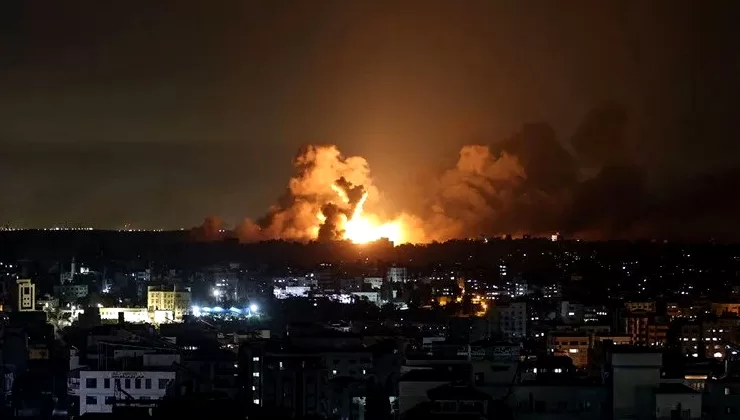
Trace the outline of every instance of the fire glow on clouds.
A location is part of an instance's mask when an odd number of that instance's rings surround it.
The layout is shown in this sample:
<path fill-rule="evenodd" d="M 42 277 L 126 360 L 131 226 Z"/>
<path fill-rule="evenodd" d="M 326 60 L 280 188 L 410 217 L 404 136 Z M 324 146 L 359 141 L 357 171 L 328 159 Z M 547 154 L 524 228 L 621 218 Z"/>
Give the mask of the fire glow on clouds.
<path fill-rule="evenodd" d="M 382 209 L 382 203 L 377 202 L 380 195 L 372 180 L 368 163 L 364 158 L 356 156 L 344 157 L 336 146 L 307 146 L 294 161 L 296 173 L 289 183 L 288 192 L 277 204 L 271 207 L 265 217 L 257 221 L 247 220 L 237 228 L 238 237 L 245 242 L 272 239 L 283 239 L 304 241 L 317 240 L 327 241 L 346 240 L 360 244 L 385 238 L 397 244 L 426 242 L 456 237 L 462 227 L 468 224 L 468 218 L 477 217 L 477 213 L 448 215 L 441 206 L 430 203 L 430 214 L 422 216 L 404 213 L 389 217 L 375 209 Z M 440 191 L 435 196 L 443 197 L 446 202 L 461 200 L 481 203 L 487 200 L 475 195 L 487 192 L 496 193 L 498 180 L 518 178 L 524 175 L 515 158 L 505 155 L 494 157 L 486 146 L 466 146 L 461 151 L 457 167 L 445 173 L 439 181 Z"/>

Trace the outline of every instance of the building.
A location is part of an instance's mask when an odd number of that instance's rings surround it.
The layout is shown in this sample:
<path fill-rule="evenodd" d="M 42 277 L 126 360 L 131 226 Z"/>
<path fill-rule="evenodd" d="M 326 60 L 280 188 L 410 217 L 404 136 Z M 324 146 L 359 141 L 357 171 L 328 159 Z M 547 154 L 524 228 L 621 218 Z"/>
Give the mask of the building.
<path fill-rule="evenodd" d="M 368 277 L 364 278 L 364 283 L 368 285 L 369 285 L 370 289 L 375 290 L 379 290 L 382 288 L 383 282 L 383 278 L 381 277 Z"/>
<path fill-rule="evenodd" d="M 544 286 L 542 291 L 544 299 L 560 299 L 562 295 L 562 289 L 560 283 L 553 283 Z"/>
<path fill-rule="evenodd" d="M 707 381 L 704 395 L 706 400 L 705 405 L 709 410 L 710 419 L 724 420 L 737 419 L 740 412 L 740 378 L 733 376 L 716 380 Z"/>
<path fill-rule="evenodd" d="M 148 286 L 147 291 L 147 306 L 149 311 L 155 311 L 164 310 L 173 312 L 175 320 L 182 320 L 182 317 L 190 310 L 192 301 L 190 289 L 178 290 L 176 286 L 171 289 L 167 288 L 162 288 L 154 286 Z"/>
<path fill-rule="evenodd" d="M 389 267 L 386 277 L 389 283 L 406 283 L 408 280 L 407 269 L 404 267 Z"/>
<path fill-rule="evenodd" d="M 510 296 L 515 297 L 522 297 L 527 296 L 530 292 L 528 283 L 524 280 L 520 279 L 517 279 L 510 283 Z"/>
<path fill-rule="evenodd" d="M 80 284 L 64 284 L 60 285 L 54 285 L 54 296 L 65 302 L 74 302 L 79 299 L 87 297 L 89 293 L 89 289 L 88 285 Z"/>
<path fill-rule="evenodd" d="M 363 286 L 364 282 L 362 277 L 346 277 L 340 279 L 340 290 L 345 293 L 360 292 L 363 290 Z"/>
<path fill-rule="evenodd" d="M 626 310 L 630 313 L 656 313 L 656 302 L 652 301 L 647 301 L 645 302 L 625 302 L 624 306 Z"/>
<path fill-rule="evenodd" d="M 31 311 L 36 311 L 36 293 L 35 284 L 29 279 L 21 279 L 17 280 L 18 290 L 18 303 L 17 310 L 22 312 Z"/>
<path fill-rule="evenodd" d="M 92 413 L 113 413 L 113 407 L 118 401 L 143 400 L 147 401 L 161 399 L 166 395 L 169 385 L 175 380 L 176 372 L 160 371 L 79 371 L 79 414 Z"/>
<path fill-rule="evenodd" d="M 124 322 L 131 323 L 147 323 L 160 324 L 174 321 L 174 313 L 170 310 L 159 310 L 151 311 L 146 308 L 105 308 L 98 308 L 101 320 L 109 321 L 120 320 L 122 315 Z"/>
<path fill-rule="evenodd" d="M 239 279 L 235 274 L 226 272 L 224 273 L 216 273 L 216 278 L 213 283 L 213 287 L 211 293 L 216 302 L 237 302 L 239 299 Z"/>
<path fill-rule="evenodd" d="M 584 322 L 584 305 L 575 302 L 567 301 L 562 301 L 560 307 L 560 316 L 564 323 L 569 324 L 580 324 Z"/>
<path fill-rule="evenodd" d="M 714 301 L 711 305 L 711 309 L 714 314 L 719 317 L 725 315 L 740 316 L 740 303 L 714 303 Z"/>
<path fill-rule="evenodd" d="M 626 334 L 632 337 L 632 342 L 637 345 L 656 346 L 663 346 L 667 345 L 667 336 L 669 328 L 669 324 L 657 323 L 655 321 L 654 316 L 646 314 L 633 313 L 624 318 L 624 321 Z"/>
<path fill-rule="evenodd" d="M 507 305 L 496 305 L 491 312 L 493 318 L 492 323 L 492 329 L 506 337 L 517 338 L 524 338 L 527 334 L 527 306 L 526 302 L 512 302 Z"/>
<path fill-rule="evenodd" d="M 579 369 L 587 368 L 589 361 L 589 350 L 592 346 L 592 338 L 589 334 L 562 333 L 560 334 L 551 334 L 548 338 L 548 349 L 557 355 L 561 355 L 569 357 L 573 362 L 574 366 Z"/>

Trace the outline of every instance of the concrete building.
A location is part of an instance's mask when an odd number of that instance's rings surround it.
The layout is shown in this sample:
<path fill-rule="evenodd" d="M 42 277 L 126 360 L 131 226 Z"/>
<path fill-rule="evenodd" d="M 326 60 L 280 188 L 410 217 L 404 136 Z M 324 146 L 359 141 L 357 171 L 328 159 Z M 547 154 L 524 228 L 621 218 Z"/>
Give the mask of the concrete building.
<path fill-rule="evenodd" d="M 677 383 L 660 383 L 654 390 L 654 405 L 655 409 L 654 413 L 655 419 L 671 419 L 678 418 L 685 420 L 702 419 L 702 394 L 697 391 L 692 389 L 685 385 Z"/>
<path fill-rule="evenodd" d="M 504 337 L 519 338 L 524 338 L 527 334 L 527 306 L 526 302 L 512 302 L 506 305 L 496 305 L 491 312 L 492 316 L 491 324 L 494 332 L 500 332 Z"/>
<path fill-rule="evenodd" d="M 569 324 L 580 324 L 584 322 L 584 305 L 575 302 L 567 301 L 563 301 L 560 305 L 560 312 L 559 314 L 564 323 Z"/>
<path fill-rule="evenodd" d="M 403 267 L 390 267 L 387 273 L 386 278 L 389 283 L 406 283 L 408 280 L 407 268 Z"/>
<path fill-rule="evenodd" d="M 150 311 L 164 310 L 173 312 L 175 320 L 182 320 L 183 315 L 190 311 L 192 299 L 190 289 L 186 288 L 182 290 L 178 290 L 176 286 L 172 288 L 164 288 L 153 286 L 148 286 L 147 291 L 147 306 Z"/>
<path fill-rule="evenodd" d="M 598 420 L 607 417 L 608 412 L 607 399 L 608 391 L 606 387 L 594 385 L 546 384 L 522 384 L 514 387 L 508 403 L 516 418 L 521 420 L 550 419 L 567 420 L 571 419 L 590 420 Z"/>
<path fill-rule="evenodd" d="M 628 418 L 645 419 L 653 418 L 655 412 L 654 408 L 654 391 L 661 381 L 662 352 L 647 352 L 630 348 L 621 349 L 614 347 L 610 355 L 610 359 L 607 368 L 609 381 L 612 389 L 612 419 L 624 419 Z"/>
<path fill-rule="evenodd" d="M 553 300 L 556 299 L 560 299 L 562 295 L 562 289 L 560 283 L 553 283 L 544 286 L 542 292 L 544 298 Z"/>
<path fill-rule="evenodd" d="M 550 334 L 548 338 L 548 350 L 551 350 L 554 354 L 559 355 L 567 356 L 573 361 L 573 365 L 578 369 L 582 369 L 587 367 L 589 363 L 589 351 L 592 346 L 592 338 L 589 334 L 581 333 L 558 333 Z"/>
<path fill-rule="evenodd" d="M 706 382 L 704 394 L 705 401 L 705 405 L 709 410 L 709 418 L 717 420 L 726 420 L 737 419 L 740 414 L 740 378 L 736 377 L 730 377 L 717 380 L 711 380 Z"/>
<path fill-rule="evenodd" d="M 89 289 L 88 285 L 78 284 L 64 284 L 60 285 L 54 285 L 54 293 L 55 297 L 63 301 L 68 302 L 74 302 L 79 299 L 87 297 L 89 293 Z"/>
<path fill-rule="evenodd" d="M 644 302 L 625 302 L 624 306 L 628 313 L 656 313 L 656 301 L 646 301 Z"/>
<path fill-rule="evenodd" d="M 383 282 L 383 278 L 381 277 L 368 277 L 364 278 L 364 284 L 369 285 L 370 289 L 375 290 L 379 290 L 382 288 Z"/>
<path fill-rule="evenodd" d="M 79 398 L 79 414 L 92 413 L 111 413 L 116 402 L 122 400 L 155 400 L 163 398 L 166 394 L 168 387 L 175 379 L 175 372 L 159 371 L 80 371 L 78 392 Z"/>
<path fill-rule="evenodd" d="M 36 291 L 35 284 L 29 279 L 21 279 L 17 281 L 18 289 L 18 293 L 17 310 L 21 312 L 36 311 Z"/>

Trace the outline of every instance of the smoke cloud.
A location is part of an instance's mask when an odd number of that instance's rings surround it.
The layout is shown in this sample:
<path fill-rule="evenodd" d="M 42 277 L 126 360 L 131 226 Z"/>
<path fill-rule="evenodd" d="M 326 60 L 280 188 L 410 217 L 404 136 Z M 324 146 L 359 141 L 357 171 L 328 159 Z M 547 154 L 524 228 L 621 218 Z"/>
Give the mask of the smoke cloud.
<path fill-rule="evenodd" d="M 590 110 L 569 141 L 558 139 L 554 130 L 546 123 L 526 124 L 509 138 L 487 145 L 467 145 L 461 148 L 456 165 L 419 185 L 424 192 L 423 203 L 407 203 L 417 210 L 394 216 L 393 221 L 402 224 L 407 242 L 422 242 L 510 234 L 548 235 L 556 232 L 588 239 L 637 238 L 665 238 L 704 235 L 721 237 L 729 231 L 718 228 L 704 202 L 728 209 L 729 215 L 740 208 L 740 200 L 716 202 L 740 179 L 738 172 L 722 177 L 687 181 L 683 190 L 667 196 L 654 194 L 648 187 L 649 168 L 640 166 L 637 150 L 628 138 L 628 114 L 620 104 L 607 103 Z M 344 238 L 345 228 L 358 206 L 362 207 L 367 199 L 371 208 L 379 196 L 377 187 L 373 183 L 368 162 L 360 156 L 344 157 L 336 146 L 306 146 L 294 159 L 295 174 L 290 180 L 286 192 L 261 220 L 245 220 L 234 232 L 242 241 L 254 241 L 271 239 L 335 241 Z M 222 227 L 219 219 L 207 219 L 203 226 L 195 229 L 196 236 L 205 240 L 213 239 Z M 730 232 L 740 233 L 737 221 Z M 378 219 L 371 211 L 369 217 Z"/>
<path fill-rule="evenodd" d="M 309 145 L 302 149 L 294 160 L 295 173 L 289 182 L 288 188 L 277 204 L 270 209 L 265 217 L 257 221 L 246 220 L 237 227 L 236 234 L 242 241 L 254 241 L 276 239 L 304 241 L 317 239 L 322 240 L 338 240 L 342 238 L 344 225 L 366 193 L 368 197 L 377 196 L 377 189 L 372 182 L 368 163 L 364 158 L 355 156 L 344 157 L 335 145 Z"/>

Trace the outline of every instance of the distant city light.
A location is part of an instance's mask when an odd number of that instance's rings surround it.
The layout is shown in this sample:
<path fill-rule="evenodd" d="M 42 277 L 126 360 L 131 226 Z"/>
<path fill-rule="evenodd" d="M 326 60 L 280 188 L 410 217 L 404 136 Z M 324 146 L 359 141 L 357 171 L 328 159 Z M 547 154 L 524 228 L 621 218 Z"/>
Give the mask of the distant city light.
<path fill-rule="evenodd" d="M 257 312 L 258 310 L 258 306 L 255 304 L 251 304 L 249 308 L 250 311 L 253 312 Z"/>

